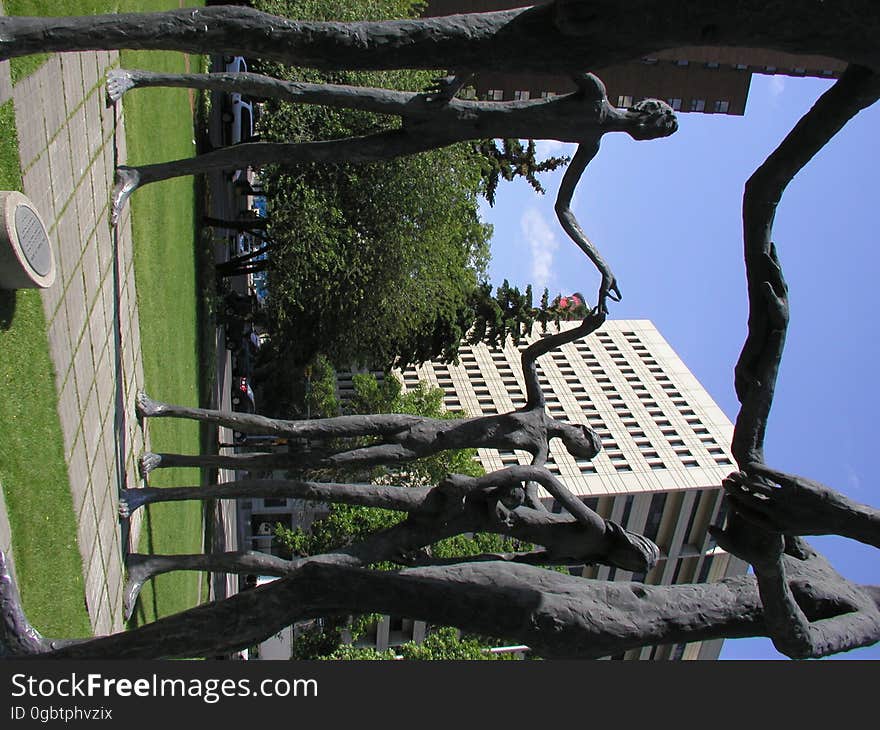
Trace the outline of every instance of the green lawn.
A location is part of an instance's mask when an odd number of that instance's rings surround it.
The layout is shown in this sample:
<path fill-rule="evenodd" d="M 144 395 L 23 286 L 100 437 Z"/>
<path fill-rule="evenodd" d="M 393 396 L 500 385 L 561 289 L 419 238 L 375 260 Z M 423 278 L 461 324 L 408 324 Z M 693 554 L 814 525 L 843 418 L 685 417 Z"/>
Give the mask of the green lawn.
<path fill-rule="evenodd" d="M 54 370 L 49 354 L 45 320 L 39 290 L 0 291 L 0 477 L 10 519 L 19 587 L 29 618 L 47 636 L 89 636 L 91 629 L 84 602 L 83 568 L 76 537 L 77 532 L 63 449 L 63 442 L 58 414 Z M 22 190 L 13 105 L 10 101 L 0 107 L 0 190 Z"/>
<path fill-rule="evenodd" d="M 83 606 L 82 571 L 77 550 L 69 551 L 78 564 L 45 560 L 47 538 L 63 552 L 62 545 L 75 545 L 76 530 L 63 456 L 53 377 L 39 295 L 33 292 L 0 299 L 0 457 L 0 473 L 14 525 L 16 561 L 28 612 L 45 633 L 88 633 L 88 622 Z M 131 200 L 135 253 L 135 272 L 144 359 L 145 383 L 149 393 L 172 402 L 198 404 L 207 378 L 200 370 L 194 187 L 192 178 L 154 184 L 136 193 Z M 150 90 L 129 94 L 124 104 L 129 162 L 136 164 L 193 155 L 193 118 L 186 90 Z M 202 506 L 195 502 L 156 506 L 148 512 L 139 549 L 146 552 L 171 553 L 202 552 Z M 160 10 L 179 7 L 179 0 L 64 0 L 4 0 L 6 14 L 41 15 Z M 199 574 L 181 573 L 161 577 L 145 589 L 138 617 L 150 619 L 188 608 L 205 595 Z M 9 495 L 17 457 L 39 453 L 42 473 L 29 476 L 31 483 L 57 485 L 57 493 L 41 489 L 54 512 L 39 511 Z M 149 424 L 153 449 L 196 453 L 200 448 L 200 431 L 194 424 L 159 421 Z M 1 116 L 0 131 L 0 174 L 20 179 L 11 102 Z M 169 71 L 185 71 L 183 55 L 171 53 L 129 52 L 121 53 L 123 66 Z M 158 486 L 200 483 L 198 470 L 170 470 L 156 473 L 150 482 Z M 46 60 L 36 56 L 15 60 L 10 64 L 14 82 L 33 72 Z M 46 596 L 37 601 L 38 586 L 57 585 L 49 571 L 65 579 L 52 603 Z M 30 383 L 26 399 L 14 377 L 26 369 Z M 43 522 L 23 529 L 23 514 L 33 511 Z M 70 615 L 57 615 L 58 600 L 69 605 Z M 36 365 L 47 367 L 44 379 L 31 376 Z M 33 541 L 19 539 L 22 529 L 34 535 Z M 4 315 L 13 316 L 11 323 L 3 323 Z M 48 538 L 45 524 L 54 526 Z"/>
<path fill-rule="evenodd" d="M 62 15 L 81 15 L 108 12 L 119 12 L 120 3 L 97 0 L 4 0 L 5 14 L 10 15 L 43 16 Z M 13 84 L 33 73 L 48 60 L 49 54 L 37 54 L 13 59 L 10 62 L 10 71 Z M 136 4 L 128 1 L 128 5 Z"/>
<path fill-rule="evenodd" d="M 199 340 L 197 282 L 197 252 L 194 243 L 194 183 L 191 177 L 156 183 L 136 192 L 131 199 L 135 246 L 135 269 L 146 383 L 149 394 L 169 402 L 196 405 L 200 403 Z M 194 155 L 193 122 L 187 91 L 176 89 L 145 89 L 124 97 L 129 163 L 138 164 Z M 151 506 L 141 546 L 142 551 L 158 553 L 193 553 L 202 551 L 202 511 L 199 502 L 185 502 Z M 144 592 L 138 619 L 151 618 L 194 605 L 198 599 L 199 575 L 191 573 L 175 573 L 158 577 Z M 153 450 L 194 453 L 200 450 L 200 432 L 197 424 L 188 421 L 158 420 L 149 423 Z M 159 54 L 144 52 L 122 53 L 122 66 L 169 72 L 184 72 L 184 58 L 179 54 Z M 160 470 L 151 475 L 152 486 L 199 485 L 199 470 Z"/>

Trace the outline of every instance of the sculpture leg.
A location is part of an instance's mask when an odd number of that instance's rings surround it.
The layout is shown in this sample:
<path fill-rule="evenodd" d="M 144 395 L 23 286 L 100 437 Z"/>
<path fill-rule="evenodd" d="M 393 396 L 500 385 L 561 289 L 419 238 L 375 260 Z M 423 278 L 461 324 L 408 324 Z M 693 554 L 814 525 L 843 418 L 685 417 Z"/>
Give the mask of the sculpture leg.
<path fill-rule="evenodd" d="M 4 553 L 0 550 L 0 659 L 5 659 L 39 654 L 81 642 L 86 640 L 74 639 L 58 640 L 45 638 L 31 625 L 25 614 L 17 586 Z"/>
<path fill-rule="evenodd" d="M 276 98 L 295 104 L 308 104 L 339 108 L 358 109 L 375 113 L 402 116 L 413 116 L 419 114 L 426 117 L 437 113 L 436 105 L 432 105 L 427 95 L 413 92 L 339 84 L 322 84 L 283 80 L 268 76 L 246 72 L 228 72 L 166 74 L 134 69 L 113 69 L 107 72 L 106 91 L 109 102 L 115 102 L 131 89 L 153 87 L 183 88 L 232 93 L 258 98 Z"/>
<path fill-rule="evenodd" d="M 111 223 L 116 223 L 127 200 L 135 190 L 147 184 L 176 177 L 208 173 L 213 171 L 257 167 L 272 163 L 289 164 L 304 162 L 347 162 L 356 163 L 386 160 L 444 146 L 456 140 L 439 140 L 426 134 L 410 134 L 401 129 L 382 132 L 366 136 L 327 141 L 296 143 L 250 142 L 219 149 L 194 157 L 136 167 L 118 166 L 111 201 Z"/>
<path fill-rule="evenodd" d="M 269 434 L 284 437 L 323 440 L 337 438 L 350 438 L 366 436 L 386 436 L 402 431 L 417 422 L 423 423 L 429 420 L 420 417 L 395 414 L 341 416 L 322 419 L 289 421 L 269 418 L 261 415 L 172 405 L 151 398 L 141 390 L 137 395 L 135 407 L 139 419 L 166 417 L 171 418 L 183 418 L 230 428 L 245 433 L 265 435 Z"/>
<path fill-rule="evenodd" d="M 139 470 L 142 477 L 146 478 L 151 471 L 158 468 L 181 467 L 220 468 L 251 470 L 277 469 L 292 468 L 299 465 L 288 453 L 247 453 L 227 455 L 189 455 L 146 452 L 139 461 Z"/>
<path fill-rule="evenodd" d="M 160 574 L 179 570 L 202 571 L 279 576 L 289 573 L 301 561 L 288 561 L 265 553 L 245 551 L 216 554 L 174 555 L 147 555 L 135 553 L 129 554 L 126 559 L 127 576 L 124 591 L 124 608 L 126 621 L 132 616 L 140 592 L 145 582 Z"/>

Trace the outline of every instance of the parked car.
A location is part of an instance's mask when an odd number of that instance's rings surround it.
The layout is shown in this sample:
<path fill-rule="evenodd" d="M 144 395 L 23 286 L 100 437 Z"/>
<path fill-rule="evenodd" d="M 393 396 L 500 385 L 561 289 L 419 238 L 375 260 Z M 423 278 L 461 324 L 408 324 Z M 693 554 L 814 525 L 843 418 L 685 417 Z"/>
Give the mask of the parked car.
<path fill-rule="evenodd" d="M 248 68 L 246 60 L 240 56 L 224 56 L 225 71 L 229 73 L 247 72 Z"/>
<path fill-rule="evenodd" d="M 234 410 L 249 413 L 256 413 L 254 394 L 248 378 L 244 376 L 238 376 L 233 381 L 231 397 L 231 402 Z"/>
<path fill-rule="evenodd" d="M 246 233 L 240 233 L 235 236 L 233 247 L 231 245 L 231 250 L 230 257 L 235 257 L 244 255 L 250 253 L 255 247 L 256 242 L 252 234 Z"/>
<path fill-rule="evenodd" d="M 229 132 L 229 144 L 237 144 L 243 141 L 247 141 L 253 137 L 254 131 L 254 110 L 252 102 L 245 100 L 238 91 L 229 94 L 228 104 L 221 117 L 224 123 L 231 125 Z M 225 69 L 227 73 L 247 73 L 248 69 L 246 60 L 240 56 L 227 57 Z"/>
<path fill-rule="evenodd" d="M 220 315 L 224 321 L 228 322 L 232 320 L 239 319 L 243 321 L 252 321 L 258 304 L 256 297 L 249 294 L 242 294 L 232 290 L 228 290 L 223 297 L 220 310 Z"/>

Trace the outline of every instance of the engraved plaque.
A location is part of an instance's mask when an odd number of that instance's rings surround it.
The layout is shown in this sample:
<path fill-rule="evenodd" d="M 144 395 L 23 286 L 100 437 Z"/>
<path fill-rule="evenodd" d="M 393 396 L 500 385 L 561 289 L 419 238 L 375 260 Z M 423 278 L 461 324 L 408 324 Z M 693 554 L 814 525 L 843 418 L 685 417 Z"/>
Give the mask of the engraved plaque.
<path fill-rule="evenodd" d="M 38 275 L 45 276 L 49 273 L 52 263 L 52 254 L 49 240 L 42 223 L 32 208 L 24 205 L 18 205 L 15 212 L 14 221 L 20 247 L 27 261 Z"/>
<path fill-rule="evenodd" d="M 18 191 L 0 191 L 0 288 L 8 289 L 31 288 L 45 288 L 51 286 L 55 279 L 56 271 L 52 245 L 41 217 L 29 199 Z"/>

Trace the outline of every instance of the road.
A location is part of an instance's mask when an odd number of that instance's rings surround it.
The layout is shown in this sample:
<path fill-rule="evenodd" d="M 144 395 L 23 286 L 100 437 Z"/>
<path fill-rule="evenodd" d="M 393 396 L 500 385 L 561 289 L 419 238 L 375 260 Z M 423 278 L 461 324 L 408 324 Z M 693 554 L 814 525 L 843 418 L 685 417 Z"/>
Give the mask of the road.
<path fill-rule="evenodd" d="M 228 177 L 222 171 L 206 175 L 205 186 L 208 202 L 205 213 L 215 218 L 236 219 L 244 205 L 244 198 L 235 191 Z M 236 501 L 219 499 L 211 516 L 212 552 L 238 551 L 238 528 L 236 516 Z M 223 410 L 231 410 L 232 367 L 230 354 L 225 345 L 225 334 L 222 325 L 216 328 L 216 380 L 211 399 L 211 406 Z M 208 119 L 207 138 L 213 147 L 220 147 L 224 140 L 222 115 L 223 94 L 211 91 L 211 111 Z M 238 575 L 212 574 L 210 599 L 220 599 L 238 592 Z M 225 236 L 220 235 L 223 229 L 218 229 L 214 245 L 215 262 L 222 262 L 228 259 L 229 247 Z M 232 443 L 232 430 L 221 426 L 217 431 L 218 443 Z M 232 288 L 241 293 L 247 292 L 244 277 L 235 277 L 231 282 Z M 235 471 L 219 470 L 217 477 L 218 483 L 235 479 Z M 212 59 L 213 70 L 223 70 L 222 57 L 217 56 Z"/>

